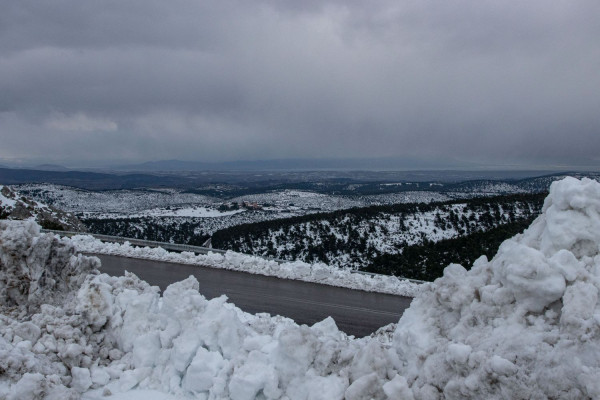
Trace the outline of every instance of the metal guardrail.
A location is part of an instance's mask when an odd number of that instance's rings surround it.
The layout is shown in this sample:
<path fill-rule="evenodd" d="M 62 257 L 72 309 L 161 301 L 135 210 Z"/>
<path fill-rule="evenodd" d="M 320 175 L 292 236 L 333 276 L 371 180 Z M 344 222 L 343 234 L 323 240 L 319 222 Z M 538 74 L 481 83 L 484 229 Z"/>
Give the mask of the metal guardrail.
<path fill-rule="evenodd" d="M 207 254 L 210 252 L 220 254 L 226 254 L 226 250 L 197 246 L 154 241 L 139 239 L 97 234 L 82 232 L 66 231 L 46 229 L 41 229 L 42 232 L 55 234 L 69 237 L 77 235 L 88 235 L 104 242 L 114 242 L 122 244 L 126 242 L 134 246 L 157 248 L 162 248 L 166 250 L 171 250 L 180 252 L 185 251 L 201 254 Z M 293 261 L 263 256 L 251 255 L 253 256 L 280 263 L 289 263 Z M 373 276 L 391 276 L 364 271 L 354 270 L 350 270 L 351 273 Z M 419 280 L 400 277 L 395 278 L 404 281 L 404 280 L 415 283 L 421 284 L 430 282 Z"/>
<path fill-rule="evenodd" d="M 216 249 L 212 248 L 197 246 L 164 242 L 153 241 L 141 239 L 122 237 L 107 235 L 82 232 L 66 231 L 46 229 L 41 229 L 42 232 L 55 234 L 63 236 L 88 235 L 105 242 L 114 242 L 122 244 L 126 242 L 134 246 L 157 248 L 162 248 L 166 250 L 171 250 L 180 252 L 184 251 L 193 252 L 199 254 L 208 254 L 209 252 L 221 254 L 227 253 L 227 250 Z M 275 258 L 262 256 L 256 256 L 270 261 L 274 261 L 280 263 L 289 263 L 289 260 L 283 260 Z"/>

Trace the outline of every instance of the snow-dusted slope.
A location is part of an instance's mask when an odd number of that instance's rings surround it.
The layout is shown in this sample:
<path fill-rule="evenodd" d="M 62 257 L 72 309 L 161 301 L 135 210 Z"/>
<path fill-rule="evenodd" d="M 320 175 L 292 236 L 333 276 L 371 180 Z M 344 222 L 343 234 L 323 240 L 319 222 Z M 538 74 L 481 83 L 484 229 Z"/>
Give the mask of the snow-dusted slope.
<path fill-rule="evenodd" d="M 434 191 L 438 186 L 428 186 L 429 190 L 371 195 L 360 195 L 348 196 L 325 194 L 302 190 L 277 190 L 231 198 L 224 204 L 222 199 L 184 192 L 177 189 L 151 189 L 92 191 L 54 184 L 23 184 L 13 186 L 19 194 L 60 209 L 77 214 L 87 226 L 87 230 L 94 233 L 161 241 L 171 241 L 196 245 L 203 242 L 216 231 L 239 225 L 332 211 L 354 207 L 410 203 L 426 203 L 485 195 L 493 193 L 469 192 L 443 193 Z M 386 251 L 398 242 L 382 241 L 377 237 L 368 243 L 375 250 Z M 329 257 L 328 263 L 347 266 L 350 261 L 348 257 Z M 397 221 L 384 222 L 375 220 L 376 225 L 388 226 L 393 229 L 398 226 Z M 240 204 L 239 208 L 227 211 L 221 207 L 232 202 Z M 256 203 L 259 209 L 242 207 L 243 202 Z M 363 251 L 351 257 L 355 267 L 359 266 L 355 259 L 368 252 Z M 298 254 L 294 259 L 309 261 L 304 255 Z M 383 184 L 401 187 L 413 185 L 409 184 Z M 292 251 L 283 246 L 280 251 Z M 513 192 L 507 187 L 508 193 Z"/>
<path fill-rule="evenodd" d="M 384 337 L 352 339 L 339 332 L 330 318 L 307 328 L 282 318 L 246 314 L 226 302 L 224 297 L 207 301 L 197 290 L 203 286 L 192 278 L 170 286 L 163 294 L 133 276 L 117 278 L 95 273 L 83 277 L 95 264 L 86 257 L 74 258 L 70 241 L 40 234 L 32 223 L 0 222 L 0 305 L 2 313 L 0 329 L 0 398 L 62 398 L 113 399 L 138 397 L 157 398 L 165 392 L 176 398 L 225 399 L 465 399 L 543 398 L 568 399 L 600 398 L 600 307 L 597 300 L 600 287 L 600 185 L 596 181 L 567 179 L 553 184 L 542 214 L 526 232 L 504 243 L 492 261 L 480 259 L 469 273 L 457 265 L 448 266 L 444 276 L 419 294 L 399 322 L 391 344 Z M 30 298 L 42 306 L 27 307 Z"/>
<path fill-rule="evenodd" d="M 214 205 L 218 200 L 209 197 L 195 194 L 183 193 L 174 189 L 154 190 L 126 190 L 92 191 L 54 184 L 24 184 L 14 186 L 19 192 L 38 200 L 70 212 L 83 213 L 114 214 L 123 215 L 123 213 L 130 214 L 167 207 L 186 206 L 192 204 L 201 205 Z"/>
<path fill-rule="evenodd" d="M 7 186 L 0 185 L 0 219 L 33 220 L 43 225 L 56 229 L 60 227 L 65 230 L 76 231 L 81 232 L 86 231 L 85 227 L 76 217 L 69 213 L 54 208 L 45 204 L 20 195 Z"/>
<path fill-rule="evenodd" d="M 338 267 L 349 267 L 357 269 L 367 267 L 379 254 L 399 254 L 406 246 L 421 244 L 426 241 L 436 242 L 490 229 L 497 226 L 530 218 L 539 213 L 542 200 L 540 196 L 527 195 L 501 198 L 468 200 L 450 203 L 397 205 L 385 208 L 349 210 L 332 214 L 320 214 L 312 218 L 297 218 L 279 221 L 273 221 L 225 229 L 214 234 L 212 240 L 213 246 L 245 253 L 291 260 L 320 261 Z"/>

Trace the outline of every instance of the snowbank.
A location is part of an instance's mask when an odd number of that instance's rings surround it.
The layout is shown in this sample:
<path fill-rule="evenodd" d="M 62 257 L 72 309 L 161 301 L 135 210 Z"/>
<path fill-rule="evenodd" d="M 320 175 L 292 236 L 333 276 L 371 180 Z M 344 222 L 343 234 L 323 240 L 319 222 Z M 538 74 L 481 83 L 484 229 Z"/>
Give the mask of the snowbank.
<path fill-rule="evenodd" d="M 39 228 L 31 222 L 1 221 L 0 249 L 3 275 L 0 285 L 2 293 L 11 293 L 14 283 L 23 280 L 35 287 L 44 276 L 54 282 L 65 280 L 67 284 L 46 286 L 43 296 L 35 297 L 45 304 L 34 310 L 28 308 L 26 296 L 31 290 L 20 290 L 17 299 L 3 302 L 0 335 L 0 398 L 15 399 L 38 398 L 78 398 L 83 394 L 88 398 L 131 398 L 124 392 L 143 390 L 150 398 L 158 393 L 169 393 L 177 398 L 247 399 L 264 398 L 317 399 L 365 398 L 369 394 L 383 395 L 382 385 L 396 374 L 398 356 L 382 338 L 353 339 L 337 329 L 334 321 L 329 318 L 310 327 L 297 325 L 287 318 L 246 314 L 227 302 L 225 296 L 207 301 L 198 291 L 200 284 L 192 277 L 169 286 L 161 296 L 158 290 L 132 275 L 113 277 L 94 271 L 98 259 L 75 255 L 69 240 L 39 233 Z M 56 259 L 51 275 L 36 274 Z"/>
<path fill-rule="evenodd" d="M 262 258 L 229 251 L 225 254 L 211 253 L 207 255 L 197 255 L 191 252 L 169 252 L 161 248 L 134 247 L 129 244 L 105 243 L 89 235 L 77 235 L 71 238 L 78 251 L 89 253 L 114 255 L 192 265 L 220 268 L 270 276 L 286 279 L 292 279 L 354 289 L 413 297 L 417 294 L 423 285 L 391 276 L 359 274 L 347 268 L 336 268 L 321 263 L 311 264 L 300 261 L 282 263 Z"/>
<path fill-rule="evenodd" d="M 0 255 L 0 305 L 5 306 L 26 306 L 30 312 L 36 310 L 41 304 L 58 304 L 74 290 L 79 288 L 87 275 L 100 265 L 97 259 L 75 255 L 74 245 L 68 240 L 58 238 L 52 235 L 40 235 L 40 227 L 33 222 L 25 223 L 10 223 L 1 220 L 0 243 L 1 248 Z"/>
<path fill-rule="evenodd" d="M 450 265 L 439 279 L 416 298 L 400 320 L 394 339 L 396 350 L 404 365 L 403 374 L 418 399 L 450 398 L 600 398 L 600 308 L 598 304 L 598 293 L 600 286 L 600 183 L 587 179 L 568 178 L 552 184 L 541 215 L 526 232 L 503 243 L 495 257 L 490 262 L 482 256 L 468 273 L 461 265 Z"/>
<path fill-rule="evenodd" d="M 197 291 L 202 285 L 193 278 L 171 285 L 163 294 L 132 275 L 118 278 L 96 273 L 93 258 L 77 257 L 68 240 L 41 234 L 33 223 L 0 221 L 1 289 L 0 360 L 0 398 L 15 399 L 51 398 L 64 399 L 185 398 L 214 399 L 401 399 L 600 398 L 600 308 L 597 301 L 600 284 L 600 183 L 588 180 L 566 179 L 553 185 L 542 214 L 525 233 L 505 242 L 491 262 L 481 257 L 469 272 L 459 265 L 448 266 L 443 277 L 421 291 L 398 323 L 391 344 L 382 337 L 354 339 L 339 331 L 331 318 L 310 326 L 298 326 L 287 318 L 245 314 L 222 298 L 207 300 Z M 34 290 L 44 278 L 48 281 L 43 290 Z M 61 259 L 47 273 L 44 266 Z M 29 307 L 29 299 L 40 306 Z"/>

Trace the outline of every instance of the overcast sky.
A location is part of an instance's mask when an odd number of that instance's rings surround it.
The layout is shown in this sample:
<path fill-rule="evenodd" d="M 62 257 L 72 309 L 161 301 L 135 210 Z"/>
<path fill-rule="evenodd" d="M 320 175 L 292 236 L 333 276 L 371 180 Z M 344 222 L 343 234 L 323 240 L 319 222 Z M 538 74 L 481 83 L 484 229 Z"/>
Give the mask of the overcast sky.
<path fill-rule="evenodd" d="M 490 164 L 600 164 L 600 4 L 599 0 L 461 1 L 394 0 L 342 1 L 284 0 L 280 1 L 124 0 L 98 1 L 64 0 L 0 0 L 0 163 L 22 160 L 71 164 L 87 162 L 133 162 L 168 159 L 213 161 L 300 158 L 411 157 L 436 160 L 443 159 Z"/>

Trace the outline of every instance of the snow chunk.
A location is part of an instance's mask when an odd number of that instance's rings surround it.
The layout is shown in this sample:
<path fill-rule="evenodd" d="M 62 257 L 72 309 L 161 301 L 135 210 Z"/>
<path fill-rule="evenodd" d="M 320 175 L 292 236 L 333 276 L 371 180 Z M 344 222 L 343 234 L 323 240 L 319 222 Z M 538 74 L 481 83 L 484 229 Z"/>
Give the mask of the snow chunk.
<path fill-rule="evenodd" d="M 73 367 L 71 370 L 72 379 L 71 386 L 73 388 L 79 392 L 84 392 L 92 385 L 92 381 L 89 369 L 85 368 Z"/>

